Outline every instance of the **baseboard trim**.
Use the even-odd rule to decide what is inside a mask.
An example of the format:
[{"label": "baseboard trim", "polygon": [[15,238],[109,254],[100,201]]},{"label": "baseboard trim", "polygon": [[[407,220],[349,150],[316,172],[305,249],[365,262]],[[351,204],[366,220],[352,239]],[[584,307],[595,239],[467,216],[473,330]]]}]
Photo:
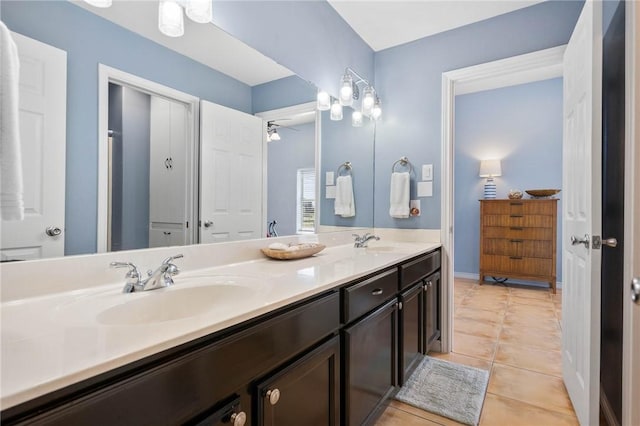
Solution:
[{"label": "baseboard trim", "polygon": [[[548,284],[542,282],[528,281],[513,279],[509,279],[508,283],[515,284],[530,285],[528,286],[542,287],[549,288]],[[475,273],[459,272],[454,272],[454,278],[458,278],[474,280],[479,280],[479,274]],[[558,281],[556,283],[556,288],[562,288],[562,282]]]}]

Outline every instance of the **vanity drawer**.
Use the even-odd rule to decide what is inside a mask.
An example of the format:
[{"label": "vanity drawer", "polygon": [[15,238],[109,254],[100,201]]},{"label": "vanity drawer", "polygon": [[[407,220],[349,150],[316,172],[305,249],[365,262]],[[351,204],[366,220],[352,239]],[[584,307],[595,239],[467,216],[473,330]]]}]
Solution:
[{"label": "vanity drawer", "polygon": [[370,311],[396,295],[398,287],[398,272],[395,268],[386,272],[382,273],[356,284],[342,289],[343,301],[342,323],[346,324]]},{"label": "vanity drawer", "polygon": [[440,268],[441,264],[440,251],[439,249],[424,256],[401,265],[400,268],[400,285],[399,289],[401,290],[408,287],[417,281],[431,274]]}]

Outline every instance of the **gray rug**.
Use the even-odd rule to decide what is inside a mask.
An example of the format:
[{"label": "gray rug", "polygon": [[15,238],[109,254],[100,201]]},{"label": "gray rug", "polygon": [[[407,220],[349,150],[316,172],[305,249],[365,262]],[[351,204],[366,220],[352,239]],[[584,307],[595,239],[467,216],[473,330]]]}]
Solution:
[{"label": "gray rug", "polygon": [[425,356],[403,387],[395,394],[395,399],[408,404],[470,426],[474,426],[478,424],[488,382],[489,372],[475,368],[449,362]]}]

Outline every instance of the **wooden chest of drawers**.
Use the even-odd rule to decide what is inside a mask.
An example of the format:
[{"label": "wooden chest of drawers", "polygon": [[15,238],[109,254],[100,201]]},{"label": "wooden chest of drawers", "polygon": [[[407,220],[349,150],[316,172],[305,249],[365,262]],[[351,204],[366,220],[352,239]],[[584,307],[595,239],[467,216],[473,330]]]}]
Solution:
[{"label": "wooden chest of drawers", "polygon": [[556,289],[556,245],[557,223],[557,199],[508,200],[480,200],[480,264],[479,273],[481,281],[487,276],[514,278],[548,282],[555,295]]}]

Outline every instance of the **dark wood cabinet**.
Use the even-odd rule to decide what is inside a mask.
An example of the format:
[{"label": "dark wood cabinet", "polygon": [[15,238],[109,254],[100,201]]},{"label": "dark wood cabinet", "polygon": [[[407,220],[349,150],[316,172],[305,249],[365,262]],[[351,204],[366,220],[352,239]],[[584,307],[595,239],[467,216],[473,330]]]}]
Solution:
[{"label": "dark wood cabinet", "polygon": [[394,388],[396,382],[397,362],[398,312],[396,299],[393,299],[352,325],[343,330],[344,370],[344,402],[343,425],[348,426],[360,425],[377,416],[377,411]]},{"label": "dark wood cabinet", "polygon": [[423,329],[424,307],[423,286],[422,281],[418,283],[406,291],[400,294],[399,299],[400,303],[399,308],[399,357],[398,355],[399,366],[398,385],[402,386],[411,374],[417,365],[421,357],[423,350],[423,337],[424,333]]},{"label": "dark wood cabinet", "polygon": [[340,424],[340,341],[338,335],[302,358],[272,375],[257,385],[255,394],[257,404],[256,417],[257,425],[272,426],[303,425],[319,425],[336,426]]},{"label": "dark wood cabinet", "polygon": [[423,294],[425,310],[423,343],[423,350],[425,354],[434,348],[436,342],[440,337],[440,302],[441,276],[440,272],[436,272],[424,279],[424,290]]}]

